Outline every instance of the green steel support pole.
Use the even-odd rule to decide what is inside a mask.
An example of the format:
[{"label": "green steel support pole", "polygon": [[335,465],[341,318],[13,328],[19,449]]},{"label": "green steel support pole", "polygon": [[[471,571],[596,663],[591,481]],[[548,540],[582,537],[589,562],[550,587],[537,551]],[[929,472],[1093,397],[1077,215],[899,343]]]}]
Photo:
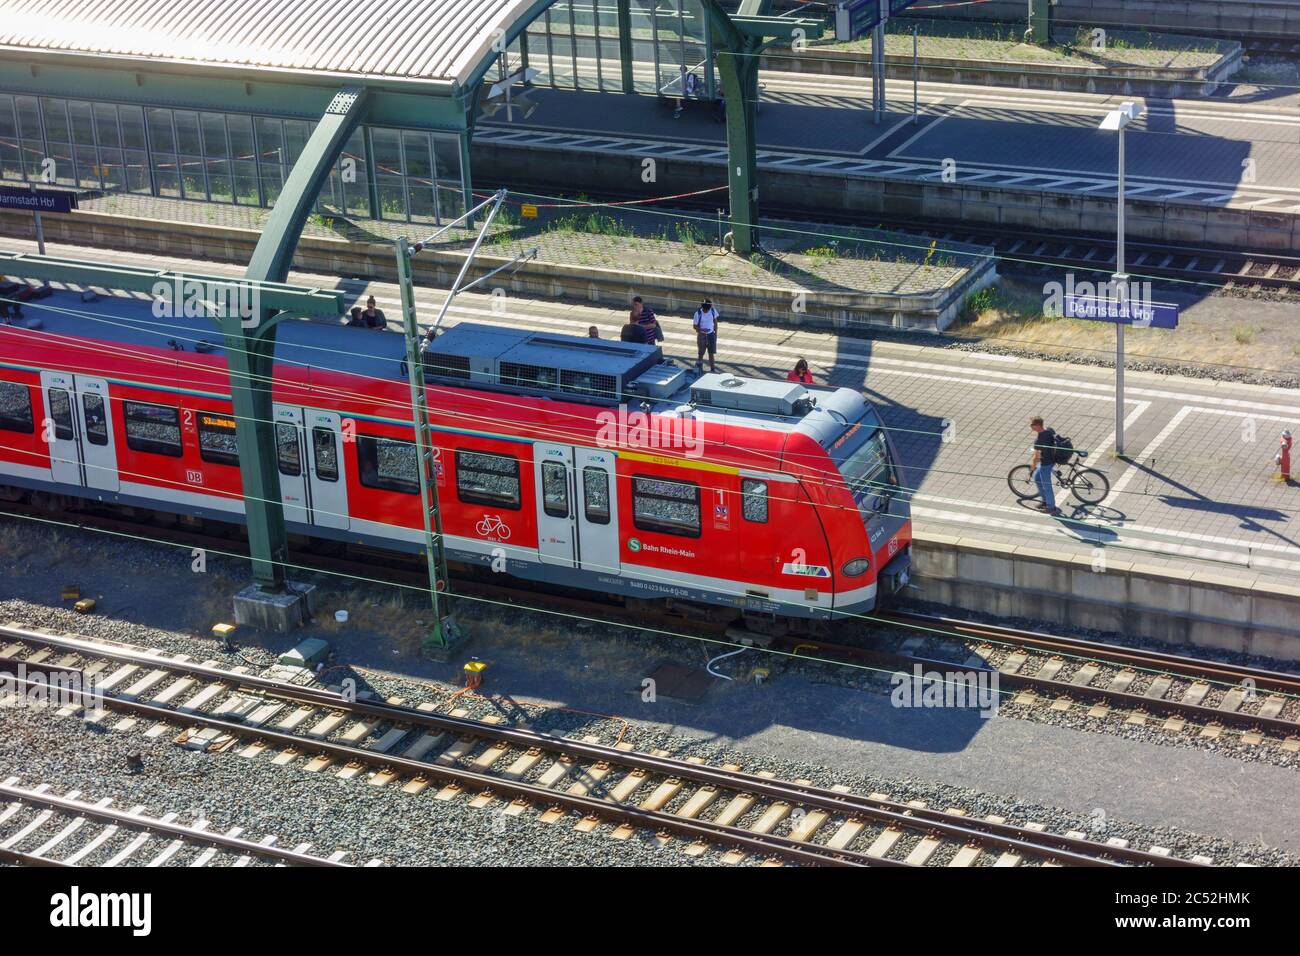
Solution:
[{"label": "green steel support pole", "polygon": [[[458,139],[460,154],[461,175],[464,210],[471,210],[475,205],[473,191],[470,143],[472,128],[458,133]],[[474,225],[472,217],[465,222],[466,228]]]},{"label": "green steel support pole", "polygon": [[750,54],[746,49],[741,51],[727,50],[717,53],[717,64],[725,101],[728,151],[728,176],[731,222],[732,248],[738,255],[746,256],[752,253],[757,238],[758,200],[756,145],[755,141],[758,62],[757,50]]},{"label": "green steel support pole", "polygon": [[518,69],[525,70],[529,68],[529,48],[527,31],[519,35],[519,58]]},{"label": "green steel support pole", "polygon": [[277,447],[274,438],[273,405],[271,389],[275,344],[275,324],[255,330],[241,328],[239,315],[220,319],[225,345],[236,427],[236,437],[245,506],[253,579],[263,589],[277,591],[283,588],[288,547],[278,475]]},{"label": "green steel support pole", "polygon": [[236,436],[248,514],[260,516],[248,524],[254,578],[260,585],[276,588],[283,584],[283,567],[287,557],[272,418],[272,397],[268,387],[273,373],[274,330],[279,321],[296,316],[338,316],[344,301],[342,292],[211,275],[179,274],[153,268],[0,251],[0,274],[13,274],[47,281],[91,285],[157,296],[159,286],[170,289],[193,283],[207,292],[213,302],[237,303],[245,307],[248,315],[224,314],[213,315],[224,339],[237,428]]},{"label": "green steel support pole", "polygon": [[[239,316],[221,318],[229,370],[252,568],[255,582],[264,589],[282,590],[288,549],[276,455],[272,394],[276,316],[253,299],[255,310],[247,328]],[[313,132],[285,184],[252,255],[245,275],[248,280],[282,282],[286,279],[303,226],[342,149],[363,113],[365,91],[348,89],[338,92]]]},{"label": "green steel support pole", "polygon": [[377,220],[382,218],[381,202],[372,140],[368,132],[363,133],[364,154],[367,178],[366,188],[371,218]]},{"label": "green steel support pole", "polygon": [[346,89],[338,92],[317,125],[289,175],[263,230],[246,271],[247,278],[265,281],[283,282],[288,274],[299,237],[319,194],[348,138],[361,118],[366,100],[365,90]]},{"label": "green steel support pole", "polygon": [[622,93],[630,94],[635,92],[633,62],[632,24],[630,6],[630,0],[616,0],[617,19],[619,38],[619,51],[621,70]]},{"label": "green steel support pole", "polygon": [[[755,249],[758,216],[758,198],[756,148],[756,131],[759,55],[764,45],[764,37],[741,29],[716,0],[700,0],[713,46],[726,109],[728,156],[728,179],[731,220],[732,248],[737,254],[747,256]],[[742,0],[737,16],[762,16],[769,5],[769,0]]]},{"label": "green steel support pole", "polygon": [[1029,28],[1026,39],[1031,42],[1046,45],[1051,44],[1052,17],[1051,0],[1028,0],[1028,12]]},{"label": "green steel support pole", "polygon": [[447,648],[455,638],[454,627],[447,610],[447,602],[440,597],[447,588],[449,579],[447,570],[438,496],[437,473],[439,465],[428,416],[427,397],[411,267],[411,250],[405,237],[396,241],[397,274],[405,337],[406,357],[417,458],[417,469],[421,495],[430,601],[435,622],[426,642],[437,648]]},{"label": "green steel support pole", "polygon": [[174,286],[179,282],[197,282],[215,294],[232,295],[244,293],[257,295],[263,307],[291,315],[327,317],[340,315],[345,293],[332,289],[271,283],[251,282],[242,278],[186,272],[182,274],[162,269],[91,260],[46,256],[0,250],[0,273],[54,282],[102,286],[111,289],[156,295],[159,286]]},{"label": "green steel support pole", "polygon": [[716,53],[713,28],[709,19],[706,14],[703,24],[703,31],[705,46],[705,98],[711,102],[718,97],[718,85],[716,71]]}]

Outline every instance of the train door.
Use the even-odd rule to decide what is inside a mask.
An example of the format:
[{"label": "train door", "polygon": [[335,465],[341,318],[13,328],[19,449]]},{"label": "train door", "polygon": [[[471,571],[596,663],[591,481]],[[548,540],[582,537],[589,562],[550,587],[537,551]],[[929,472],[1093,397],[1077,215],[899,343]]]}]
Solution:
[{"label": "train door", "polygon": [[313,523],[318,526],[341,529],[349,529],[346,477],[343,472],[343,442],[340,416],[335,413],[304,409],[307,446],[307,472]]},{"label": "train door", "polygon": [[307,473],[304,466],[306,442],[302,408],[277,404],[273,408],[280,488],[285,520],[305,524],[311,523],[310,502]]},{"label": "train door", "polygon": [[619,526],[617,510],[616,456],[612,451],[581,448],[573,448],[575,484],[577,490],[575,506],[578,544],[578,565],[587,570],[616,574],[620,574],[619,537]]},{"label": "train door", "polygon": [[77,412],[80,420],[81,451],[85,469],[87,487],[116,492],[120,488],[114,436],[112,404],[110,400],[107,380],[91,379],[79,375],[74,378],[78,393]]},{"label": "train door", "polygon": [[48,416],[49,442],[53,481],[116,492],[120,486],[117,467],[111,405],[107,381],[67,373],[43,371],[41,380]]},{"label": "train door", "polygon": [[281,498],[286,521],[343,529],[349,528],[346,483],[343,467],[341,421],[337,414],[280,404],[273,406]]},{"label": "train door", "polygon": [[575,567],[577,541],[576,514],[573,475],[573,449],[567,446],[538,443],[534,445],[535,474],[536,486],[539,490],[537,506],[538,541],[540,563]]}]

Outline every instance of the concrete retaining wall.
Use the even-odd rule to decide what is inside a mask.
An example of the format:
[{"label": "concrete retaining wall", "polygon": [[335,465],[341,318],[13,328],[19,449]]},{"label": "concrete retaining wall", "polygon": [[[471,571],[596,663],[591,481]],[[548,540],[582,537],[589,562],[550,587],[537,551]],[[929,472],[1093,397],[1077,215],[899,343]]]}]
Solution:
[{"label": "concrete retaining wall", "polygon": [[[1160,32],[1173,32],[1219,36],[1300,36],[1300,2],[1296,0],[1061,0],[1053,6],[1054,23],[1061,25],[1077,24],[1091,26],[1144,28]],[[970,19],[1021,22],[1026,20],[1025,0],[991,0],[974,6],[945,8],[942,13],[944,19]],[[918,11],[917,18],[932,16]]]},{"label": "concrete retaining wall", "polygon": [[929,532],[918,535],[914,544],[915,598],[963,610],[1056,623],[1068,623],[1101,631],[1262,655],[1285,660],[1300,659],[1300,588],[1208,571],[1190,572],[1117,559],[1107,552],[1104,569],[1098,570],[1091,558],[1024,546],[1012,546]]},{"label": "concrete retaining wall", "polygon": [[[919,57],[918,72],[920,81],[1056,91],[1170,97],[1213,94],[1218,84],[1234,74],[1242,65],[1243,51],[1237,43],[1234,49],[1210,67],[1161,69],[1108,67],[1104,70],[1086,70],[1045,63],[977,61],[937,57]],[[812,47],[804,56],[791,56],[789,49],[779,49],[761,59],[761,68],[787,72],[838,76],[871,77],[870,58],[860,53]],[[914,74],[911,56],[886,56],[886,71],[889,79],[911,81]]]},{"label": "concrete retaining wall", "polygon": [[[624,309],[633,295],[642,294],[661,306],[661,311],[689,314],[702,297],[711,296],[723,313],[753,321],[812,328],[885,327],[941,332],[957,318],[967,295],[997,280],[995,261],[988,256],[931,293],[907,295],[826,291],[807,292],[802,313],[792,310],[796,286],[763,288],[716,279],[701,279],[532,261],[491,280],[491,285],[523,296],[571,299]],[[78,212],[70,215],[42,217],[46,241],[160,254],[169,256],[247,264],[260,234],[256,231],[200,224],[146,220],[104,213]],[[305,236],[299,241],[293,268],[326,275],[396,279],[392,245]],[[459,253],[429,250],[416,259],[415,277],[421,285],[450,287],[465,258]],[[34,239],[33,217],[25,213],[0,212],[0,235]],[[469,275],[474,278],[505,262],[481,253]]]},{"label": "concrete retaining wall", "polygon": [[[970,226],[978,224],[1114,237],[1115,205],[1113,197],[1032,188],[932,182],[898,177],[760,168],[760,194],[795,213],[813,216],[824,209],[863,214],[863,225],[875,225],[874,216],[895,220],[931,219]],[[1234,207],[1183,204],[1131,197],[1127,203],[1126,227],[1129,238],[1300,254],[1300,216]],[[536,145],[525,147],[483,142],[472,147],[472,165],[480,181],[514,183],[549,191],[567,189],[577,182],[596,193],[604,188],[624,192],[640,184],[642,156],[601,152],[573,152]],[[658,160],[658,188],[665,193],[717,187],[725,178],[719,163],[665,157]],[[548,157],[543,163],[537,158],[544,149]]]}]

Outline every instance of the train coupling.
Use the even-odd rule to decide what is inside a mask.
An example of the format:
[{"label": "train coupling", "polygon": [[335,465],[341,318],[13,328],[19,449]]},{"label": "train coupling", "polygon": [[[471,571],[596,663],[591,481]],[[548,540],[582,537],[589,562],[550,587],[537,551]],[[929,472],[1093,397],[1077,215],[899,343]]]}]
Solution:
[{"label": "train coupling", "polygon": [[910,545],[891,559],[879,573],[878,582],[878,592],[887,595],[897,595],[905,588],[909,586],[911,579],[911,550]]}]

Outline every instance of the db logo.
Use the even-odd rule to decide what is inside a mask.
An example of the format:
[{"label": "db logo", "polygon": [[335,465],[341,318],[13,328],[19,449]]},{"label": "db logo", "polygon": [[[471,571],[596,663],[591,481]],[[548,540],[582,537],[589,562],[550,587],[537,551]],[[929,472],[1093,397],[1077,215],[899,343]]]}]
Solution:
[{"label": "db logo", "polygon": [[188,483],[199,485],[203,484],[203,475],[201,471],[195,470],[186,470],[186,479]]},{"label": "db logo", "polygon": [[897,553],[899,546],[896,538],[892,538],[888,544],[888,550],[891,557]]}]

